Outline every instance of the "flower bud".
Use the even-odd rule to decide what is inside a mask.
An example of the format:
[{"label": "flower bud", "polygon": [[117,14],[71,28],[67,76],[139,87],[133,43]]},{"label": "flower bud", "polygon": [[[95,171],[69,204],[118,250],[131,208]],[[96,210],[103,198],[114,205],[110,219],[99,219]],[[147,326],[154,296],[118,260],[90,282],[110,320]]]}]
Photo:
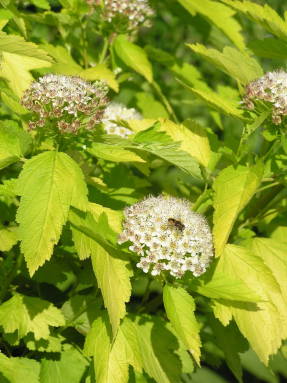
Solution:
[{"label": "flower bud", "polygon": [[107,97],[108,89],[104,82],[98,81],[92,84],[78,77],[60,75],[48,74],[34,82],[31,85],[25,92],[21,101],[24,107],[34,113],[35,117],[29,124],[31,130],[38,127],[42,127],[50,123],[56,125],[61,132],[69,132],[76,133],[80,128],[91,129],[102,120],[105,107],[109,101]]},{"label": "flower bud", "polygon": [[282,117],[287,115],[287,73],[282,70],[278,70],[280,71],[268,72],[262,77],[248,84],[246,88],[246,94],[243,101],[247,109],[253,110],[255,106],[254,103],[256,101],[264,101],[272,106],[272,117],[273,123],[277,125],[282,122]]}]

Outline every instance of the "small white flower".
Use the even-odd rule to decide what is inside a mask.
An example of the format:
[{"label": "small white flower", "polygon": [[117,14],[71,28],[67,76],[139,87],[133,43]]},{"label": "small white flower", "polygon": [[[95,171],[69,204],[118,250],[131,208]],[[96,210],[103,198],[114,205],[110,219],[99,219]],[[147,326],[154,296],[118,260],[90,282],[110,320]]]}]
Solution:
[{"label": "small white flower", "polygon": [[142,250],[141,254],[142,256],[141,261],[136,265],[145,272],[148,272],[150,263],[154,265],[150,272],[154,276],[166,271],[176,278],[180,278],[188,271],[192,272],[194,276],[198,276],[204,273],[213,255],[213,249],[212,236],[208,225],[204,217],[192,211],[188,201],[172,197],[158,196],[160,197],[150,197],[140,202],[125,209],[124,213],[125,219],[123,226],[123,231],[119,238],[119,243],[123,243],[124,240],[132,242],[131,250],[138,253],[138,247]]},{"label": "small white flower", "polygon": [[133,132],[127,128],[123,127],[117,123],[118,120],[122,120],[126,121],[133,120],[141,120],[142,118],[141,114],[137,112],[134,108],[126,108],[123,104],[114,102],[109,104],[105,110],[102,122],[105,130],[107,134],[111,134],[120,136],[125,138],[132,134]]}]

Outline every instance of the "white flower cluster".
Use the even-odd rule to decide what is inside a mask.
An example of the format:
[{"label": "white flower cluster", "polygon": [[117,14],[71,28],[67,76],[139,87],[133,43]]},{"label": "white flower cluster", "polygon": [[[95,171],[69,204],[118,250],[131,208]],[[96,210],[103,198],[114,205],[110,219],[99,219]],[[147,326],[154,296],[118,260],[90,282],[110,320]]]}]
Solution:
[{"label": "white flower cluster", "polygon": [[265,101],[273,105],[272,115],[272,119],[275,124],[280,124],[282,120],[282,116],[287,116],[287,73],[281,70],[278,71],[268,72],[262,77],[254,81],[247,85],[246,90],[246,94],[244,98],[243,102],[247,108],[251,110],[254,109],[254,101],[259,100]]},{"label": "white flower cluster", "polygon": [[154,276],[158,275],[165,271],[169,272],[173,277],[180,278],[189,270],[196,278],[205,272],[213,256],[213,244],[211,232],[206,219],[201,215],[191,210],[189,201],[172,197],[158,196],[160,197],[150,197],[125,209],[125,220],[123,224],[123,231],[120,236],[118,242],[123,243],[127,241],[131,242],[130,250],[141,256],[139,263],[137,263],[137,267],[141,269],[146,273],[150,272]]},{"label": "white flower cluster", "polygon": [[131,108],[127,108],[121,103],[112,102],[105,110],[104,115],[102,121],[104,125],[104,129],[107,134],[111,134],[120,136],[125,138],[133,133],[131,130],[119,125],[116,120],[122,120],[126,121],[131,120],[139,120],[143,118],[140,113],[135,110],[137,109]]},{"label": "white flower cluster", "polygon": [[61,132],[76,132],[83,126],[88,129],[92,129],[95,125],[101,121],[104,113],[104,109],[109,101],[107,97],[108,89],[104,82],[98,81],[92,84],[78,77],[60,75],[48,74],[34,82],[31,85],[25,92],[21,101],[26,108],[37,115],[37,119],[29,123],[30,129],[34,129],[37,127],[43,127],[49,121],[55,122]]},{"label": "white flower cluster", "polygon": [[105,17],[108,22],[113,22],[114,18],[123,17],[128,23],[128,30],[134,30],[143,25],[149,26],[148,21],[150,17],[154,14],[153,10],[149,7],[148,0],[104,0],[105,13]]}]

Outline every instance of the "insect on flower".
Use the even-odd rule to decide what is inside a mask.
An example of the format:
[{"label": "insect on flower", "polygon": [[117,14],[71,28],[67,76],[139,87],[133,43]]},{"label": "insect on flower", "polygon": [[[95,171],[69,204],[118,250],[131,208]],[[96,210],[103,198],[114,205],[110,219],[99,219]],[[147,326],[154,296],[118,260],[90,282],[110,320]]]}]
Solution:
[{"label": "insect on flower", "polygon": [[173,218],[169,218],[168,221],[169,226],[172,227],[176,228],[177,229],[182,232],[185,228],[185,225],[183,224],[179,221]]}]

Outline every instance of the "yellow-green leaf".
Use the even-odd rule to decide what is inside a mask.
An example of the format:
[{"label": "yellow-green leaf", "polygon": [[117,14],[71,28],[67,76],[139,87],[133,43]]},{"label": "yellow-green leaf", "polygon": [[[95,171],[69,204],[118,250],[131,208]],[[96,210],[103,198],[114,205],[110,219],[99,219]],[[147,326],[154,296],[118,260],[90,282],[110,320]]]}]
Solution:
[{"label": "yellow-green leaf", "polygon": [[240,49],[243,50],[245,46],[243,37],[241,33],[241,26],[234,17],[235,12],[231,9],[223,4],[216,1],[208,0],[177,0],[183,6],[193,15],[198,13],[205,17],[210,23],[215,25],[219,29]]},{"label": "yellow-green leaf", "polygon": [[284,298],[286,302],[286,306],[282,307],[286,312],[287,317],[287,256],[287,242],[281,242],[277,240],[273,239],[265,238],[254,238],[251,243],[251,248],[254,254],[263,259],[264,263],[269,267],[277,281],[280,286],[281,291]]},{"label": "yellow-green leaf", "polygon": [[251,346],[257,354],[263,363],[267,365],[270,356],[276,353],[281,344],[282,340],[286,338],[287,334],[287,325],[286,304],[281,292],[280,288],[270,269],[266,266],[261,258],[253,255],[249,249],[233,245],[227,245],[218,264],[218,269],[227,275],[241,280],[252,290],[262,297],[262,301],[255,305],[251,303],[244,303],[233,306],[226,306],[231,312],[241,332],[248,340]]},{"label": "yellow-green leaf", "polygon": [[260,24],[264,28],[268,31],[282,39],[287,40],[287,24],[285,20],[281,18],[277,12],[267,4],[261,5],[250,1],[226,0],[221,0],[226,4],[238,11],[242,13],[252,20]]},{"label": "yellow-green leaf", "polygon": [[0,352],[0,377],[3,383],[19,383],[24,382],[35,383],[39,383],[40,363],[35,360],[27,358],[19,357],[12,357],[8,358],[7,356]]},{"label": "yellow-green leaf", "polygon": [[230,47],[225,47],[222,52],[211,48],[209,49],[204,46],[200,44],[188,44],[189,47],[196,53],[211,63],[211,64],[216,66],[225,73],[230,76],[244,85],[248,84],[249,82],[262,76],[263,72],[262,68],[256,60],[234,48]]},{"label": "yellow-green leaf", "polygon": [[0,72],[0,76],[6,79],[10,87],[18,97],[21,97],[23,93],[29,86],[33,79],[32,75],[30,74],[30,70],[51,66],[52,59],[42,50],[33,43],[25,41],[22,37],[14,35],[7,35],[3,32],[0,32],[0,52],[1,56],[0,60],[1,64]]},{"label": "yellow-green leaf", "polygon": [[59,309],[49,302],[35,297],[30,297],[17,294],[12,297],[12,298],[5,302],[0,307],[0,324],[3,328],[5,333],[13,333],[17,330],[17,337],[20,339],[30,332],[34,333],[35,340],[44,339],[48,339],[50,333],[49,326],[63,326],[65,322],[63,315]]},{"label": "yellow-green leaf", "polygon": [[17,192],[21,197],[20,204],[17,215],[17,220],[19,224],[19,238],[21,241],[21,250],[24,254],[30,274],[33,275],[38,268],[43,265],[45,261],[49,260],[53,252],[54,245],[58,242],[61,234],[62,228],[67,219],[70,206],[74,206],[80,209],[85,209],[87,204],[87,190],[81,170],[75,162],[67,154],[54,151],[41,153],[26,162],[21,173],[16,186]]},{"label": "yellow-green leaf", "polygon": [[105,81],[110,88],[117,92],[119,91],[119,86],[114,73],[103,64],[99,64],[94,67],[85,70],[80,72],[79,76],[87,80],[92,81],[98,80]]},{"label": "yellow-green leaf", "polygon": [[135,153],[129,150],[123,148],[110,145],[102,143],[94,143],[90,149],[89,150],[90,153],[96,157],[109,161],[116,162],[146,162],[142,158]]},{"label": "yellow-green leaf", "polygon": [[175,142],[179,141],[182,150],[188,153],[204,166],[207,167],[211,157],[211,151],[207,135],[203,128],[198,124],[192,120],[188,120],[181,124],[176,124],[169,120],[164,119],[160,119],[161,125],[160,130],[166,132]]},{"label": "yellow-green leaf", "polygon": [[213,232],[216,255],[220,256],[226,242],[238,215],[250,200],[256,191],[261,181],[263,174],[263,168],[261,164],[249,168],[242,166],[235,168],[232,166],[226,168],[219,173],[214,183],[215,196],[214,199],[214,207],[215,211],[213,220],[214,224]]},{"label": "yellow-green leaf", "polygon": [[104,248],[94,241],[92,249],[92,262],[94,271],[103,296],[105,307],[107,308],[114,336],[116,334],[121,320],[126,315],[126,310],[125,303],[129,301],[131,293],[131,285],[130,278],[132,274],[129,268],[129,262],[112,256]]},{"label": "yellow-green leaf", "polygon": [[199,333],[199,325],[194,314],[195,308],[195,304],[193,299],[182,287],[174,287],[171,285],[165,285],[163,292],[163,300],[167,316],[174,328],[178,336],[182,341],[185,346],[191,353],[198,364],[200,364],[200,356],[201,354],[200,350],[201,344]]},{"label": "yellow-green leaf", "polygon": [[0,225],[0,251],[9,251],[17,242],[18,241],[17,236],[17,228],[15,227],[1,227]]},{"label": "yellow-green leaf", "polygon": [[148,59],[146,52],[140,47],[133,43],[127,40],[125,36],[121,35],[115,39],[113,46],[115,51],[117,55],[127,66],[131,68],[138,73],[145,77],[148,82],[153,82],[153,74],[152,67]]}]

